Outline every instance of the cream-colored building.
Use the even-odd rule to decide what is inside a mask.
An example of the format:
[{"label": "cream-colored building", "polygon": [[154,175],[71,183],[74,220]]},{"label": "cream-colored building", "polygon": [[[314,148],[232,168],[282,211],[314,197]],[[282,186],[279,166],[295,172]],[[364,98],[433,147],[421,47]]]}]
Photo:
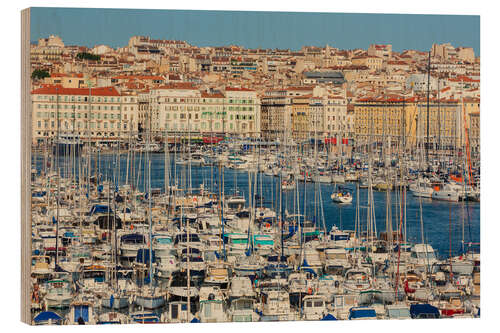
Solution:
[{"label": "cream-colored building", "polygon": [[65,88],[88,88],[88,84],[90,81],[91,86],[95,87],[97,84],[96,78],[92,78],[88,79],[82,73],[74,74],[56,73],[52,73],[50,77],[44,78],[44,84],[53,85],[59,85]]},{"label": "cream-colored building", "polygon": [[[158,132],[159,135],[172,134],[195,135],[212,134],[226,134],[245,137],[258,137],[260,133],[260,103],[256,91],[250,89],[227,87],[222,91],[215,90],[209,91],[204,91],[188,84],[173,84],[150,90],[149,101],[151,116],[151,127],[153,132]],[[140,125],[147,129],[147,122]],[[147,119],[146,116],[140,119]]]},{"label": "cream-colored building", "polygon": [[382,60],[388,61],[392,56],[392,45],[390,44],[371,44],[368,49],[367,52],[369,56],[374,56],[384,59]]},{"label": "cream-colored building", "polygon": [[313,95],[305,95],[293,97],[291,101],[291,121],[292,137],[296,140],[302,141],[311,139],[328,140],[335,144],[342,142],[342,139],[348,138],[350,124],[347,115],[347,100],[342,96],[324,94],[315,89]]},{"label": "cream-colored building", "polygon": [[37,144],[57,138],[66,136],[77,137],[81,140],[88,140],[89,136],[92,142],[111,142],[126,138],[133,132],[137,132],[136,125],[137,101],[135,96],[123,96],[113,87],[94,88],[90,89],[82,88],[65,88],[53,85],[36,89],[31,92],[32,106],[32,144]]},{"label": "cream-colored building", "polygon": [[356,56],[358,57],[354,57],[350,60],[352,61],[352,65],[357,66],[365,66],[369,68],[371,72],[375,72],[381,70],[383,66],[383,59],[379,57],[375,56]]}]

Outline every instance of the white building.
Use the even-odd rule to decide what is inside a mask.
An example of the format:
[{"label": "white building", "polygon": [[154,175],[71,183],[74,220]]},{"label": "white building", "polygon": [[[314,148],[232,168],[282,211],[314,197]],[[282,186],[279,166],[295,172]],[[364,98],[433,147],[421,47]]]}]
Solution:
[{"label": "white building", "polygon": [[[428,88],[428,75],[427,73],[424,73],[420,74],[413,74],[409,76],[406,80],[406,89],[410,89],[414,91],[415,92],[426,92]],[[431,76],[429,82],[429,88],[432,92],[432,90],[436,90],[438,87],[438,81],[436,77]]]},{"label": "white building", "polygon": [[65,88],[53,85],[40,88],[31,92],[32,104],[32,140],[33,144],[41,143],[47,140],[55,139],[58,135],[62,136],[67,135],[76,136],[83,140],[89,139],[93,142],[110,142],[126,138],[133,132],[137,132],[136,125],[137,101],[135,96],[123,96],[113,87],[91,88]]},{"label": "white building", "polygon": [[[151,116],[151,127],[153,132],[166,133],[177,133],[197,135],[210,134],[226,134],[249,137],[255,137],[260,135],[260,103],[255,91],[250,89],[226,87],[224,91],[204,91],[187,84],[172,84],[151,90],[149,100]],[[147,119],[147,117],[140,116],[140,119]]]}]

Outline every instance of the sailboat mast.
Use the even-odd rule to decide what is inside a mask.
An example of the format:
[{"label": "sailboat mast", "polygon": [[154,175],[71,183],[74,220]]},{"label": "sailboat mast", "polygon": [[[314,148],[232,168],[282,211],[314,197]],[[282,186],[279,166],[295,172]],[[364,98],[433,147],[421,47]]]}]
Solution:
[{"label": "sailboat mast", "polygon": [[431,54],[430,50],[428,54],[427,81],[427,123],[426,130],[427,134],[426,147],[426,162],[428,165],[429,161],[429,157],[428,152],[429,154],[430,135],[429,131],[430,125],[430,111],[429,107],[430,99],[430,80],[431,60]]},{"label": "sailboat mast", "polygon": [[55,249],[56,253],[55,260],[55,268],[57,272],[58,257],[59,255],[59,211],[60,189],[60,177],[59,154],[60,127],[59,110],[59,102],[58,87],[56,87],[56,116],[57,126],[55,150],[55,161],[54,166],[55,164],[57,172],[56,175],[57,186],[56,207],[56,238]]},{"label": "sailboat mast", "polygon": [[151,295],[152,293],[152,262],[153,258],[152,253],[152,209],[151,186],[151,157],[149,152],[151,145],[151,117],[152,119],[151,112],[151,108],[150,106],[148,121],[149,121],[146,153],[146,157],[148,164],[147,195],[148,193],[148,211],[149,233],[149,273],[151,289]]}]

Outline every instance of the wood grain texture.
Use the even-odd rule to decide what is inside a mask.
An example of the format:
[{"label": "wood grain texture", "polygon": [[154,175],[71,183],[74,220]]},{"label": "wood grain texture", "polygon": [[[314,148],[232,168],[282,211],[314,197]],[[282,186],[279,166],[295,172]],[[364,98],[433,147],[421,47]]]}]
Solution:
[{"label": "wood grain texture", "polygon": [[31,255],[31,197],[30,193],[31,179],[31,128],[32,124],[31,119],[30,74],[30,8],[21,11],[21,114],[21,208],[21,321],[31,325],[31,299],[30,295]]}]

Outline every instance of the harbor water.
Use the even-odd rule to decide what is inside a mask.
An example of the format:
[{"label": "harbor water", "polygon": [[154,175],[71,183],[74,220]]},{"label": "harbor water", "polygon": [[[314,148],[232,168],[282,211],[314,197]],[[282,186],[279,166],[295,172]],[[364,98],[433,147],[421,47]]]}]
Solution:
[{"label": "harbor water", "polygon": [[[455,256],[461,254],[463,248],[468,249],[468,244],[478,244],[480,240],[480,202],[446,202],[414,197],[407,190],[406,205],[406,236],[408,242],[422,242],[421,229],[423,223],[424,242],[432,245],[442,260],[450,255]],[[356,183],[347,183],[341,185],[350,190],[354,198],[352,204],[340,205],[331,201],[330,196],[335,189],[335,184],[319,184],[299,182],[298,190],[283,191],[282,209],[290,214],[305,214],[307,218],[328,231],[335,225],[340,229],[354,230],[357,206],[359,206],[359,218],[362,229],[366,229],[368,189],[359,189],[359,203]],[[192,165],[190,174],[187,165],[175,165],[172,153],[170,157],[170,176],[167,184],[172,185],[176,182],[182,188],[187,188],[190,184],[193,189],[199,188],[201,184],[210,191],[218,193],[221,179],[224,183],[224,193],[229,196],[237,192],[248,200],[249,178],[247,170],[235,170],[222,167],[224,178],[220,177],[218,166],[198,166]],[[145,176],[145,155],[137,154],[133,159],[135,171],[133,180],[129,170],[127,176],[127,154],[121,154],[119,168],[116,162],[116,154],[100,153],[91,160],[92,175],[96,173],[96,167],[103,180],[110,180],[123,186],[128,179],[128,183],[144,192]],[[257,195],[256,206],[261,206],[279,208],[279,185],[279,178],[259,173],[257,181],[257,189],[253,191]],[[151,188],[165,190],[165,154],[151,154]],[[387,193],[373,191],[377,232],[386,231]],[[78,175],[78,165],[70,156],[60,156],[58,165],[62,178],[72,174]],[[396,192],[391,191],[391,216],[392,227],[395,231],[400,222],[400,209]],[[44,157],[40,154],[33,154],[33,166],[39,173],[44,167]],[[255,183],[252,178],[252,188]]]}]

